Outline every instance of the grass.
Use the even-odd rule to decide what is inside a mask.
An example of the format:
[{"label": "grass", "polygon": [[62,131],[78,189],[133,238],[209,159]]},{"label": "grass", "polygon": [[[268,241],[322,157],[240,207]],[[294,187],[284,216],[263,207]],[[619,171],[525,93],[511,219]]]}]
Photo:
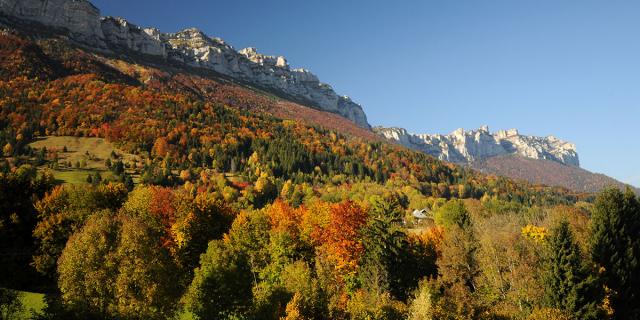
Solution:
[{"label": "grass", "polygon": [[[68,184],[79,184],[86,183],[87,177],[88,175],[100,170],[73,169],[57,169],[50,171],[53,173],[54,177],[58,182]],[[103,177],[105,176],[104,172],[99,172]]]},{"label": "grass", "polygon": [[181,311],[183,312],[179,312],[177,318],[179,320],[195,320],[196,318],[191,312],[185,311]]},{"label": "grass", "polygon": [[[97,171],[105,178],[112,174],[106,168],[105,161],[110,158],[113,152],[122,157],[123,162],[127,162],[140,161],[140,157],[123,152],[102,138],[59,136],[49,136],[40,138],[36,141],[30,144],[30,147],[40,149],[44,147],[49,151],[57,151],[58,163],[63,164],[69,162],[74,167],[70,168],[62,166],[57,169],[52,170],[53,175],[60,183],[73,184],[80,184],[85,183],[88,175]],[[76,163],[83,164],[82,168],[76,168]],[[66,152],[62,151],[66,148]]]},{"label": "grass", "polygon": [[20,312],[11,315],[11,319],[21,320],[24,319],[29,319],[33,318],[33,315],[39,313],[43,311],[46,305],[44,298],[44,294],[29,292],[19,292],[20,296],[20,300],[22,304],[22,309]]},{"label": "grass", "polygon": [[[45,147],[49,150],[57,150],[59,162],[70,162],[73,164],[84,161],[86,162],[86,169],[105,169],[105,160],[110,158],[112,151],[122,156],[124,162],[139,160],[137,156],[123,152],[102,138],[81,137],[59,136],[48,136],[39,139],[33,143],[29,144],[32,148],[36,148],[40,149]],[[66,146],[68,152],[62,152]]]},{"label": "grass", "polygon": [[44,294],[28,292],[23,292],[21,298],[23,305],[25,308],[25,316],[30,316],[32,312],[36,312],[36,313],[40,312],[45,308],[46,304],[44,300]]},{"label": "grass", "polygon": [[[20,292],[21,296],[20,297],[24,310],[16,315],[16,320],[24,320],[31,319],[33,315],[42,312],[46,306],[44,299],[44,294],[29,292]],[[176,318],[179,320],[192,320],[196,319],[194,315],[187,311],[179,311]]]}]

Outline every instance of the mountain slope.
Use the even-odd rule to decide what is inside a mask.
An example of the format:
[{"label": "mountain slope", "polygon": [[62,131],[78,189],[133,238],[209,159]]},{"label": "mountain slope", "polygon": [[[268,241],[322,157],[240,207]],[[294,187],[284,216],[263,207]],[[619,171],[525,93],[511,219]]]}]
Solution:
[{"label": "mountain slope", "polygon": [[442,160],[471,167],[486,173],[527,181],[536,184],[564,187],[574,191],[592,193],[600,191],[609,186],[625,188],[625,184],[605,175],[592,173],[579,167],[579,157],[574,144],[559,139],[553,136],[539,137],[522,135],[515,129],[501,130],[496,133],[490,133],[488,127],[484,126],[476,130],[467,131],[459,129],[447,135],[435,134],[412,134],[401,128],[386,128],[378,127],[373,130],[385,138],[415,150],[429,154]]},{"label": "mountain slope", "polygon": [[347,97],[338,95],[330,85],[320,82],[316,75],[304,69],[292,69],[284,57],[267,56],[259,53],[255,48],[248,48],[238,51],[219,38],[212,38],[195,28],[186,29],[175,33],[163,33],[154,28],[141,28],[121,18],[100,17],[100,11],[87,0],[0,0],[0,25],[12,27],[20,26],[24,30],[28,29],[38,35],[55,33],[63,35],[86,48],[102,54],[121,55],[136,55],[148,61],[212,71],[222,76],[270,91],[308,106],[340,115],[367,129],[371,128],[362,107]]},{"label": "mountain slope", "polygon": [[[484,173],[500,175],[516,179],[526,180],[532,183],[538,183],[555,186],[561,186],[579,192],[594,193],[598,192],[607,187],[616,187],[622,189],[626,188],[625,184],[605,175],[594,173],[578,167],[565,165],[554,161],[539,159],[534,159],[513,155],[491,157],[485,160],[474,163],[473,167]],[[640,189],[635,191],[640,194]]]},{"label": "mountain slope", "polygon": [[[486,195],[500,199],[517,199],[531,203],[568,203],[584,197],[561,188],[541,187],[485,175],[440,161],[424,154],[383,142],[382,138],[338,115],[309,108],[221,79],[207,78],[205,73],[191,73],[184,69],[158,68],[89,53],[69,45],[65,40],[54,38],[33,41],[14,35],[0,34],[0,47],[10,58],[25,53],[39,63],[13,65],[12,59],[0,60],[0,120],[0,145],[7,146],[24,161],[39,161],[32,156],[43,151],[29,149],[28,144],[43,136],[104,137],[124,152],[141,156],[144,161],[129,164],[131,174],[140,176],[144,183],[174,185],[180,183],[176,173],[184,170],[198,172],[211,169],[221,172],[242,173],[240,178],[255,182],[259,177],[251,167],[256,153],[265,166],[262,172],[273,178],[278,189],[289,179],[296,184],[323,185],[329,183],[347,186],[352,183],[362,181],[381,183],[391,180],[411,183],[416,190],[435,197],[465,197],[479,198]],[[60,164],[69,170],[75,170],[67,164]],[[13,165],[1,160],[0,166]]]}]

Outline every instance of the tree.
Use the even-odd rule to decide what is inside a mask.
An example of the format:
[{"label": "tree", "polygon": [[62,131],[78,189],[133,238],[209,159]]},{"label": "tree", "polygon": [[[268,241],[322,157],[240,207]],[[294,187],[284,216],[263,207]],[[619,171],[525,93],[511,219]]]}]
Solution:
[{"label": "tree", "polygon": [[193,313],[200,319],[226,319],[231,316],[245,314],[251,306],[253,277],[246,256],[230,248],[221,241],[215,240],[210,242],[206,253],[201,256],[200,265],[195,271],[195,276],[183,298],[186,308]]},{"label": "tree", "polygon": [[413,246],[409,243],[408,238],[402,226],[402,219],[403,209],[397,195],[392,195],[384,198],[378,198],[374,200],[370,211],[367,225],[363,231],[363,240],[365,251],[363,258],[363,269],[361,273],[362,280],[367,289],[377,291],[378,295],[389,289],[394,297],[405,300],[408,293],[417,287],[418,280],[427,275],[419,266],[414,265]]},{"label": "tree", "polygon": [[140,217],[125,217],[120,218],[123,222],[120,230],[118,247],[115,253],[118,261],[118,273],[115,279],[115,295],[118,313],[121,317],[131,319],[164,319],[171,318],[177,305],[176,302],[181,291],[178,279],[178,269],[167,248],[163,247],[159,240],[162,236]]},{"label": "tree", "polygon": [[5,157],[9,157],[13,155],[13,146],[9,143],[7,143],[3,148],[3,153]]},{"label": "tree", "polygon": [[443,310],[443,306],[439,302],[441,295],[441,291],[438,287],[438,285],[435,280],[425,279],[420,282],[417,290],[415,290],[413,299],[410,301],[408,311],[408,320],[423,320],[446,319],[454,318],[452,313],[447,314],[446,310]]},{"label": "tree", "polygon": [[456,201],[451,203],[451,209],[441,211],[441,217],[444,217],[445,234],[440,247],[441,254],[438,256],[437,263],[439,274],[438,281],[444,294],[441,302],[448,306],[453,314],[462,319],[473,318],[481,312],[475,296],[477,288],[477,279],[481,272],[477,259],[477,253],[479,245],[474,233],[470,217],[463,204]]},{"label": "tree", "polygon": [[454,226],[464,229],[469,227],[471,223],[470,217],[466,208],[463,201],[455,199],[457,200],[451,200],[444,204],[442,207],[438,208],[435,214],[435,220],[437,224],[443,226],[448,229]]},{"label": "tree", "polygon": [[171,232],[175,245],[172,249],[176,258],[180,263],[185,271],[185,275],[192,275],[193,270],[198,264],[201,255],[207,250],[208,244],[211,240],[222,238],[223,234],[228,231],[234,218],[234,214],[221,199],[216,198],[213,194],[207,192],[198,194],[194,197],[183,193],[178,195],[176,199],[177,205],[175,222],[171,226]]},{"label": "tree", "polygon": [[70,238],[58,261],[58,283],[64,304],[80,318],[166,319],[172,317],[181,290],[179,281],[176,280],[178,271],[167,249],[162,247],[157,232],[140,217],[133,217],[125,215],[113,216],[108,210],[91,216],[83,227]]},{"label": "tree", "polygon": [[152,150],[154,154],[160,157],[166,157],[170,150],[170,146],[166,138],[162,137],[158,138],[157,138],[155,142]]},{"label": "tree", "polygon": [[594,288],[593,279],[589,277],[588,271],[583,264],[581,251],[576,243],[568,222],[564,219],[551,232],[548,242],[548,251],[543,278],[545,293],[545,306],[552,308],[569,311],[578,319],[601,319],[598,308],[598,304],[602,299],[589,288]]},{"label": "tree", "polygon": [[18,288],[38,283],[42,281],[29,265],[31,261],[31,255],[35,249],[32,234],[34,228],[38,221],[33,202],[42,197],[53,185],[53,177],[46,173],[38,174],[36,168],[25,165],[6,173],[0,172],[0,287]]},{"label": "tree", "polygon": [[37,247],[32,264],[38,272],[52,279],[55,278],[56,263],[70,236],[83,226],[89,216],[104,209],[114,211],[121,206],[127,196],[127,191],[123,184],[106,184],[108,185],[90,186],[69,185],[56,187],[41,200],[35,204],[39,220],[33,231],[33,236],[36,240]]},{"label": "tree", "polygon": [[19,292],[12,290],[8,289],[0,288],[0,320],[9,320],[18,318],[19,314],[25,309],[20,298]]},{"label": "tree", "polygon": [[340,283],[344,283],[344,281],[353,280],[359,266],[360,259],[364,251],[364,247],[362,241],[362,229],[365,225],[367,220],[367,213],[357,204],[350,201],[346,201],[331,207],[329,223],[319,235],[322,245],[320,249],[333,267],[335,279]]},{"label": "tree", "polygon": [[569,320],[573,319],[571,315],[567,312],[563,310],[556,309],[550,308],[540,309],[534,310],[531,314],[526,320]]},{"label": "tree", "polygon": [[118,270],[118,265],[115,250],[118,244],[117,239],[118,229],[116,220],[110,215],[105,213],[92,216],[81,230],[73,235],[69,240],[58,261],[58,285],[65,305],[75,313],[78,317],[83,316],[87,318],[98,318],[113,317],[117,315],[115,291],[115,281]]},{"label": "tree", "polygon": [[328,309],[326,295],[320,286],[318,280],[314,278],[311,268],[307,264],[302,261],[297,261],[286,266],[282,272],[282,283],[285,289],[293,295],[286,307],[287,314],[287,318],[295,318],[296,313],[302,319],[328,319]]},{"label": "tree", "polygon": [[606,287],[612,290],[611,302],[614,312],[614,319],[636,319],[640,318],[640,260],[640,205],[638,200],[630,189],[624,193],[617,189],[609,189],[600,193],[596,201],[592,217],[592,230],[591,255],[593,260],[601,269],[601,275]]}]

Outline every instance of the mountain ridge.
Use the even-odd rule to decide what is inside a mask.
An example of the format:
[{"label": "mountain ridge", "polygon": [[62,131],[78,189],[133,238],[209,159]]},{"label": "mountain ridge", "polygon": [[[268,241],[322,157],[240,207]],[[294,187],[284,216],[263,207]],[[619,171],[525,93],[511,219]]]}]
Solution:
[{"label": "mountain ridge", "polygon": [[46,26],[68,31],[68,37],[72,40],[99,52],[113,53],[128,51],[186,66],[211,70],[239,81],[246,82],[259,87],[278,91],[299,101],[321,110],[338,114],[354,122],[363,128],[370,129],[366,115],[361,106],[346,96],[339,96],[330,85],[320,82],[317,76],[305,69],[291,69],[284,56],[270,56],[261,54],[254,48],[247,48],[237,51],[221,39],[209,37],[197,28],[190,28],[174,33],[162,33],[158,28],[142,28],[122,18],[100,16],[100,10],[89,1],[83,0],[0,0],[0,13],[10,18],[40,23]]},{"label": "mountain ridge", "polygon": [[377,127],[373,130],[388,139],[398,142],[403,145],[426,153],[445,161],[461,164],[469,164],[499,155],[518,154],[527,158],[551,160],[568,165],[579,167],[579,157],[575,145],[552,136],[542,137],[521,135],[517,129],[501,130],[494,133],[490,132],[488,126],[483,126],[478,129],[467,131],[461,128],[445,135],[439,134],[412,134],[401,128],[391,128]]},{"label": "mountain ridge", "polygon": [[449,134],[411,134],[405,129],[396,127],[386,128],[377,126],[373,129],[378,135],[411,149],[423,152],[444,161],[470,167],[486,174],[492,174],[507,177],[518,180],[525,180],[532,183],[563,187],[578,192],[595,193],[609,187],[615,187],[623,189],[629,186],[639,195],[640,189],[612,178],[603,174],[593,173],[580,167],[579,157],[576,146],[572,143],[561,140],[553,136],[542,137],[522,135],[516,129],[500,130],[492,134],[487,126],[483,126],[478,129],[467,131],[463,129],[458,129]]}]

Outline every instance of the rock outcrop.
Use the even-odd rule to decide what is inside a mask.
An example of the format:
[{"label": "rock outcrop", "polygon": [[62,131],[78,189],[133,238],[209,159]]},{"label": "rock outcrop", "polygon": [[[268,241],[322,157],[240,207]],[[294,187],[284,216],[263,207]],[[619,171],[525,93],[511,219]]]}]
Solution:
[{"label": "rock outcrop", "polygon": [[433,134],[411,134],[401,128],[374,128],[374,131],[388,139],[396,141],[401,144],[410,148],[427,153],[442,160],[460,164],[472,164],[495,156],[512,155],[517,155],[527,158],[549,160],[572,166],[579,167],[579,158],[574,144],[563,141],[553,136],[540,137],[520,135],[516,129],[506,130],[501,130],[494,134],[490,133],[487,125],[475,130],[467,131],[459,129],[447,135]]},{"label": "rock outcrop", "polygon": [[106,44],[107,47],[115,51],[129,50],[146,55],[159,56],[167,58],[167,47],[161,40],[161,34],[159,30],[154,28],[142,28],[131,23],[121,18],[107,17],[103,17],[100,21]]},{"label": "rock outcrop", "polygon": [[29,21],[35,21],[44,25],[67,31],[70,39],[101,51],[116,52],[130,51],[147,56],[160,57],[169,61],[182,63],[192,67],[208,69],[229,77],[269,90],[273,90],[322,110],[338,114],[365,128],[370,128],[362,107],[347,97],[338,95],[328,84],[320,82],[317,76],[305,69],[292,69],[285,58],[281,56],[269,56],[258,53],[255,48],[248,48],[237,51],[221,39],[209,37],[197,29],[192,28],[175,33],[163,33],[153,28],[142,28],[121,18],[100,17],[100,11],[87,0],[0,0],[0,13],[12,18]]},{"label": "rock outcrop", "polygon": [[68,30],[72,38],[87,45],[100,48],[104,48],[104,37],[101,26],[100,17],[100,11],[88,1],[84,0],[0,0],[0,12],[8,16],[24,20],[35,21],[47,26],[64,29]]}]

